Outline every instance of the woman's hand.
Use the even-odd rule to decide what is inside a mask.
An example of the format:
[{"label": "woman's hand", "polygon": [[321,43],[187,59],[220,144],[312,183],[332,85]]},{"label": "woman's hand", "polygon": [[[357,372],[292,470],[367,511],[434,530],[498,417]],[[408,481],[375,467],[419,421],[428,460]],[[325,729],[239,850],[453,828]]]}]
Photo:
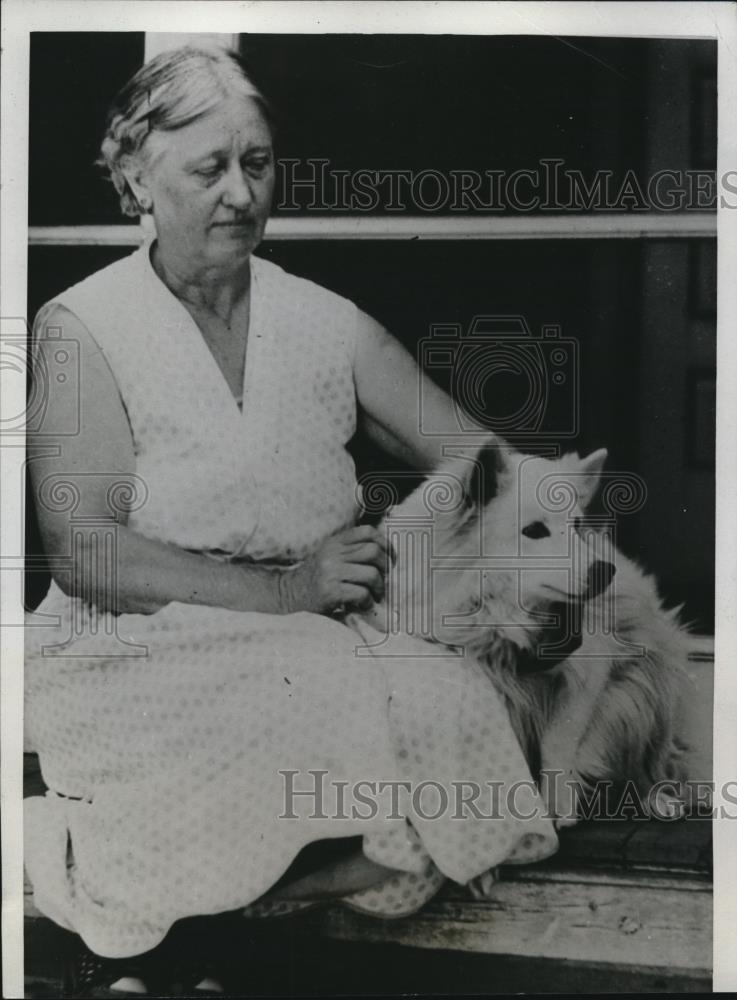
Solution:
[{"label": "woman's hand", "polygon": [[375,527],[365,525],[347,529],[328,538],[313,555],[309,557],[295,569],[282,574],[280,580],[280,595],[284,613],[302,611],[329,614],[344,608],[366,609],[384,597],[384,581],[390,558],[383,533]]}]

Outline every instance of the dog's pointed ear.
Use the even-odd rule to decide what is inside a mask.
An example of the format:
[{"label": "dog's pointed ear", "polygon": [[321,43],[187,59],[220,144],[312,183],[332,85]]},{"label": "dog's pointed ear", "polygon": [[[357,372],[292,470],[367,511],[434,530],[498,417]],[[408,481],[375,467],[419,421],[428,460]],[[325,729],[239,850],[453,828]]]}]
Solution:
[{"label": "dog's pointed ear", "polygon": [[580,506],[584,509],[590,504],[598,489],[602,470],[608,456],[607,450],[602,448],[597,450],[586,457],[580,460],[580,475],[576,477],[576,485]]},{"label": "dog's pointed ear", "polygon": [[501,475],[507,468],[506,456],[500,446],[484,445],[475,457],[470,477],[466,485],[466,497],[469,505],[480,509],[485,506],[496,497],[499,491],[499,480]]}]

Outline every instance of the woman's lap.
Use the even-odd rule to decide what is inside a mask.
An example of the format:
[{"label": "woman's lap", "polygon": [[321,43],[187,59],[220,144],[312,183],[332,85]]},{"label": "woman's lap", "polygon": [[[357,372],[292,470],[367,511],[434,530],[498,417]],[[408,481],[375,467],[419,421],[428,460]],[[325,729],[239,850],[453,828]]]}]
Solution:
[{"label": "woman's lap", "polygon": [[[360,637],[336,621],[308,614],[280,617],[171,606],[153,617],[123,616],[117,621],[128,637],[149,647],[149,658],[34,660],[29,671],[28,721],[49,787],[87,800],[74,803],[54,796],[29,802],[28,827],[32,880],[41,884],[40,908],[86,934],[90,946],[108,955],[113,948],[151,947],[176,918],[237,908],[255,901],[279,880],[307,843],[365,836],[368,856],[379,864],[409,872],[419,883],[401,888],[413,900],[429,860],[419,841],[409,842],[404,819],[388,820],[383,812],[367,822],[360,814],[339,818],[339,789],[363,781],[494,776],[496,753],[512,777],[523,765],[508,740],[508,724],[493,691],[480,688],[460,662],[423,657],[408,647],[400,658],[357,656]],[[421,835],[460,881],[497,862],[515,838],[505,823],[477,826],[473,847],[455,822],[427,824]],[[72,847],[74,866],[64,872],[67,839]],[[466,743],[465,723],[475,739]],[[348,794],[343,814],[352,810]]]},{"label": "woman's lap", "polygon": [[[120,616],[120,632],[149,650],[147,657],[87,658],[66,656],[31,659],[27,667],[27,727],[32,747],[38,750],[47,770],[53,758],[75,759],[75,772],[86,763],[108,783],[114,773],[121,781],[145,765],[150,770],[186,754],[219,747],[225,754],[248,748],[258,756],[258,743],[275,743],[290,755],[290,765],[304,766],[311,746],[324,744],[331,729],[340,728],[347,715],[354,718],[353,734],[372,744],[383,737],[375,716],[386,715],[387,694],[381,672],[354,653],[359,638],[345,626],[325,618],[304,614],[288,616],[244,615],[205,608],[184,609],[155,622],[159,616]],[[372,717],[371,728],[360,724],[367,715]],[[295,761],[301,748],[307,755]]]}]

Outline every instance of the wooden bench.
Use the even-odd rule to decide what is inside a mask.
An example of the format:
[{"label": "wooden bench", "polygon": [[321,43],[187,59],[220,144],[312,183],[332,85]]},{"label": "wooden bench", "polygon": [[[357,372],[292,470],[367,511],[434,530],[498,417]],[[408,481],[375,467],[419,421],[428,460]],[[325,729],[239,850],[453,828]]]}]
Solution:
[{"label": "wooden bench", "polygon": [[[710,818],[690,818],[673,822],[631,820],[591,820],[561,833],[561,848],[554,858],[536,865],[503,867],[492,900],[476,902],[464,888],[449,885],[416,916],[392,920],[375,919],[334,904],[289,918],[243,922],[242,939],[233,946],[241,950],[243,973],[238,995],[362,993],[642,992],[711,991],[712,954],[712,867]],[[688,771],[694,779],[707,780],[711,775],[711,698],[713,665],[709,645],[696,643],[692,663],[695,696],[684,725],[695,747]],[[29,885],[26,912],[27,996],[59,996],[58,963],[60,932],[34,909]],[[44,792],[35,756],[26,755],[25,795]]]},{"label": "wooden bench", "polygon": [[[588,991],[609,990],[610,977],[641,983],[661,981],[669,989],[710,989],[712,948],[711,821],[690,819],[670,824],[654,821],[591,821],[561,834],[561,849],[554,859],[537,865],[503,868],[492,899],[477,903],[461,887],[448,887],[417,915],[396,921],[378,920],[335,906],[305,915],[302,932],[307,936],[374,945],[398,945],[415,949],[436,949],[478,955],[544,961],[548,972],[555,964],[559,978],[566,971],[588,972]],[[470,982],[457,983],[456,991],[475,989]],[[546,973],[537,991],[550,991]],[[533,982],[521,989],[536,989]]]},{"label": "wooden bench", "polygon": [[[258,932],[257,965],[250,949],[243,959],[243,991],[265,994],[352,992],[508,992],[711,991],[711,822],[705,819],[689,819],[676,822],[593,820],[561,833],[561,849],[554,859],[536,865],[504,868],[492,900],[477,903],[461,887],[447,887],[416,916],[387,921],[361,915],[336,905],[289,918],[262,921]],[[60,935],[29,905],[26,918],[28,996],[59,995],[54,957],[60,950]],[[244,926],[244,952],[253,930]]]}]

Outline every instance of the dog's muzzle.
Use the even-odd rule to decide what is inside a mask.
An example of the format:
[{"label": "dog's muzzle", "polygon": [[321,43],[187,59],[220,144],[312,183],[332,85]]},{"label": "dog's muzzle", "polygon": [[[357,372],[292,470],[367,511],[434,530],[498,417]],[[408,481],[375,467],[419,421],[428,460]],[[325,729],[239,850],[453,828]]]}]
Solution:
[{"label": "dog's muzzle", "polygon": [[593,598],[604,592],[609,586],[616,572],[616,568],[612,563],[605,561],[597,560],[589,567],[587,575],[587,587],[585,597],[589,599]]}]

